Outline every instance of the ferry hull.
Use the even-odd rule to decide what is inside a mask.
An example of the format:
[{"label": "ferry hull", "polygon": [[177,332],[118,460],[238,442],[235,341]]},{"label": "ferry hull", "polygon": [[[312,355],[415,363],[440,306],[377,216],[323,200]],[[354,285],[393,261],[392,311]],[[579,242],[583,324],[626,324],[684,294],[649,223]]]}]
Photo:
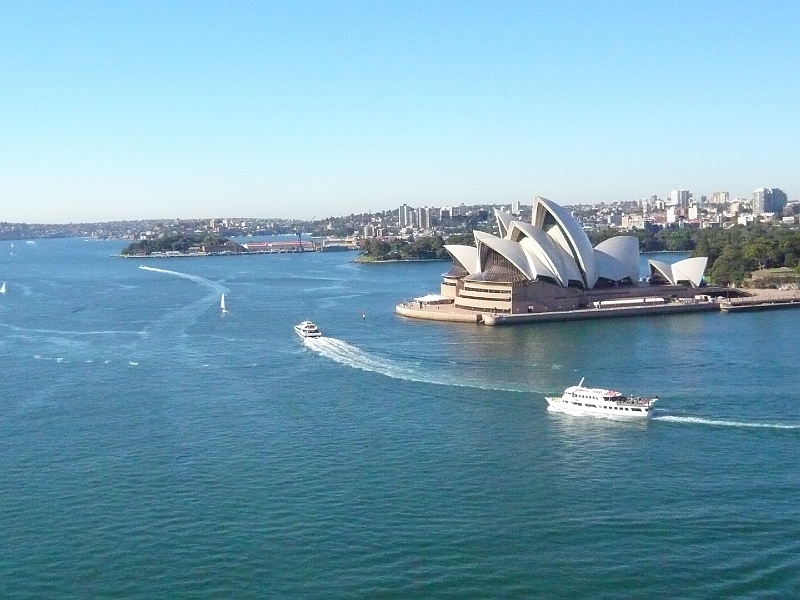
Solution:
[{"label": "ferry hull", "polygon": [[632,406],[620,406],[616,407],[608,406],[604,408],[600,407],[596,407],[576,406],[559,398],[551,398],[547,397],[548,406],[548,410],[576,416],[592,416],[596,417],[629,420],[627,419],[639,420],[646,419],[651,416],[653,411],[652,407]]}]

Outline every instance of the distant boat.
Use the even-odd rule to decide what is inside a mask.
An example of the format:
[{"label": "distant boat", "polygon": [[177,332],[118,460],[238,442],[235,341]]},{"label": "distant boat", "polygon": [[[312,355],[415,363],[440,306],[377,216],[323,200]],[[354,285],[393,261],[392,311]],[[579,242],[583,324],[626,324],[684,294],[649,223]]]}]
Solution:
[{"label": "distant boat", "polygon": [[6,283],[4,282],[3,282],[1,287],[0,285],[0,294],[5,294],[6,292]]},{"label": "distant boat", "polygon": [[224,292],[221,296],[221,307],[222,313],[228,313],[228,312],[225,305],[225,297]]},{"label": "distant boat", "polygon": [[36,242],[31,240],[29,240],[25,242],[27,243],[25,244],[36,244]]},{"label": "distant boat", "polygon": [[313,322],[306,320],[297,325],[294,326],[294,330],[300,337],[305,338],[317,338],[322,336],[321,332]]}]

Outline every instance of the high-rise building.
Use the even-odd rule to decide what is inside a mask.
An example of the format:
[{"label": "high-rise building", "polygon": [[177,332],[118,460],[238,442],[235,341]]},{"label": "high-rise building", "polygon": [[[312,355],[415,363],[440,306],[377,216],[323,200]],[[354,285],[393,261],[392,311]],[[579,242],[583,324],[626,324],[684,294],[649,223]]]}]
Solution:
[{"label": "high-rise building", "polygon": [[725,191],[717,191],[712,194],[711,200],[711,204],[720,205],[725,205],[729,203],[729,192]]},{"label": "high-rise building", "polygon": [[761,214],[767,212],[766,208],[768,191],[766,188],[759,188],[755,190],[754,189],[752,202],[753,208],[753,212],[756,214]]},{"label": "high-rise building", "polygon": [[450,206],[443,206],[440,210],[440,218],[443,219],[451,219],[453,215],[452,212],[452,207]]},{"label": "high-rise building", "polygon": [[409,227],[413,225],[413,213],[414,209],[406,204],[403,204],[399,210],[399,217],[398,222],[400,228]]},{"label": "high-rise building", "polygon": [[689,204],[689,200],[692,196],[688,190],[672,190],[670,194],[670,204],[682,208],[687,208]]},{"label": "high-rise building", "polygon": [[421,207],[416,209],[416,220],[417,224],[420,229],[430,229],[431,225],[431,209],[428,207]]},{"label": "high-rise building", "polygon": [[777,213],[782,212],[787,203],[787,195],[780,188],[758,188],[753,193],[753,198],[752,202],[754,214],[773,213]]},{"label": "high-rise building", "polygon": [[520,213],[520,201],[516,200],[511,202],[511,213],[514,215],[519,215]]}]

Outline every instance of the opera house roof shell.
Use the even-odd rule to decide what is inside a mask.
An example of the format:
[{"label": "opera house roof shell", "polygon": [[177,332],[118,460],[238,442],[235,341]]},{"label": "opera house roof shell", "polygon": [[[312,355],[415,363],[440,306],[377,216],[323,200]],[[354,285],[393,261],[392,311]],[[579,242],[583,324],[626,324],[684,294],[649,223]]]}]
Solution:
[{"label": "opera house roof shell", "polygon": [[[640,259],[638,239],[633,236],[617,236],[606,240],[594,247],[578,221],[563,207],[542,197],[535,197],[531,223],[516,220],[507,212],[495,210],[500,236],[478,231],[474,232],[476,246],[445,245],[455,262],[448,276],[463,277],[465,281],[491,281],[512,283],[542,280],[564,287],[592,289],[601,281],[609,284],[638,281]],[[687,282],[694,286],[701,285],[706,258],[692,258],[671,265],[658,261],[649,261],[651,274],[670,283]]]}]

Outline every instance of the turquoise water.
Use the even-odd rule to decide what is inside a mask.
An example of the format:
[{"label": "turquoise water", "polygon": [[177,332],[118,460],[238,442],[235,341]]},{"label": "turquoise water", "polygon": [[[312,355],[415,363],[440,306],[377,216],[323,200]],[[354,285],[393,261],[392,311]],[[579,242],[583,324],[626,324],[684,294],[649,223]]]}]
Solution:
[{"label": "turquoise water", "polygon": [[[501,598],[796,597],[800,588],[800,362],[797,351],[800,311],[694,315],[495,328],[405,320],[392,313],[397,301],[436,290],[445,263],[354,265],[350,253],[150,260],[144,264],[177,274],[143,271],[137,261],[111,258],[123,243],[56,240],[0,245],[0,276],[9,290],[0,299],[0,370],[4,386],[0,414],[0,598]],[[547,413],[543,397],[583,378],[587,384],[661,396],[655,419],[648,423],[625,423]],[[327,338],[305,345],[291,327],[307,317],[317,322]],[[224,291],[229,314],[221,315],[218,298]]]}]

